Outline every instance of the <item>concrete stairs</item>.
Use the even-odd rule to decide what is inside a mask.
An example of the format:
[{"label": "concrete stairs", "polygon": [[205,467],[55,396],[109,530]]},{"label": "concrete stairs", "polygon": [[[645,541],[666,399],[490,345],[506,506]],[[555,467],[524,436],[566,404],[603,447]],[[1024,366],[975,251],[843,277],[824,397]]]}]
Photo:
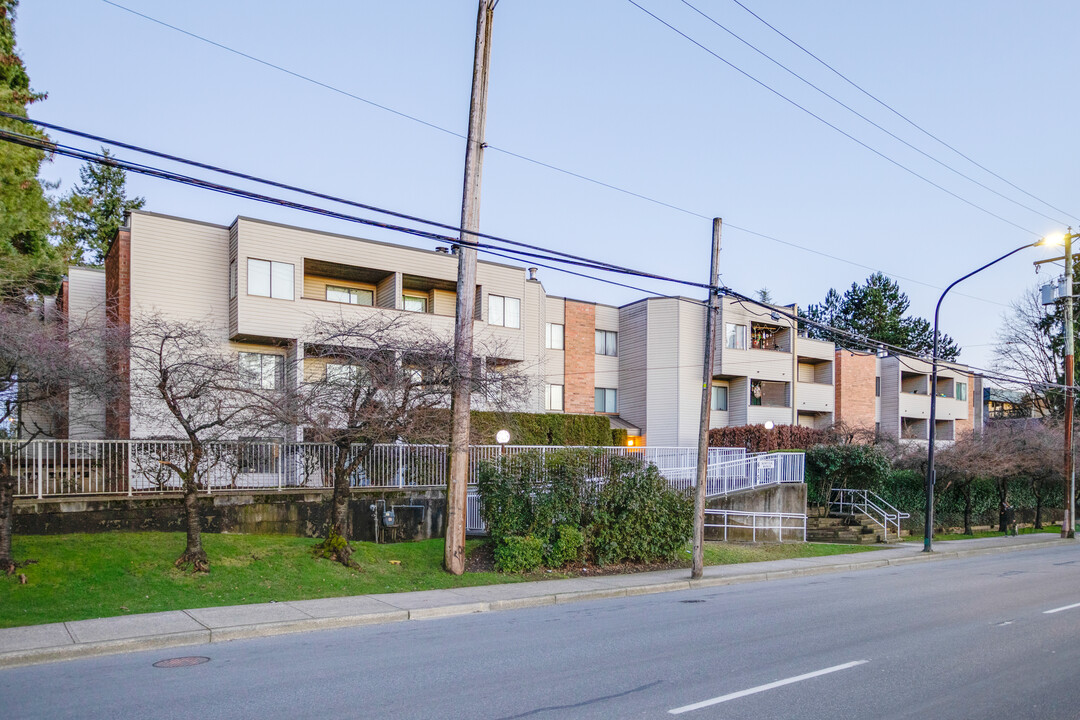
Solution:
[{"label": "concrete stairs", "polygon": [[[807,540],[810,541],[860,545],[882,543],[886,542],[883,529],[867,517],[862,515],[831,516],[823,517],[818,516],[816,508],[808,508],[807,529]],[[889,533],[888,542],[899,542],[894,533]],[[900,534],[905,537],[911,533],[903,529]]]}]

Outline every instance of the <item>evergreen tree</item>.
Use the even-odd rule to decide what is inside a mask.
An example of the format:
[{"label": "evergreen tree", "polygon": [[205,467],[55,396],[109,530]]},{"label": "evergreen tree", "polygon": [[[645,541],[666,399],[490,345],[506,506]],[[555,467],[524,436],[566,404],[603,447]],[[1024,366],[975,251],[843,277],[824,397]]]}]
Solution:
[{"label": "evergreen tree", "polygon": [[[70,263],[95,266],[101,266],[109,246],[122,224],[125,213],[143,207],[146,199],[139,197],[128,199],[125,192],[126,172],[121,168],[109,163],[87,162],[79,171],[81,183],[57,203],[57,216],[53,231],[61,254]],[[107,161],[110,157],[109,150],[101,148]]]},{"label": "evergreen tree", "polygon": [[[45,293],[55,289],[63,272],[58,256],[48,241],[50,222],[50,206],[38,177],[40,167],[47,155],[42,151],[0,141],[0,288],[1,300],[20,297],[26,292]],[[25,67],[16,50],[14,22],[18,0],[0,0],[0,111],[26,118],[28,106],[45,98],[45,94],[32,91]],[[47,140],[45,134],[32,126],[0,116],[0,129]]]},{"label": "evergreen tree", "polygon": [[[867,350],[876,350],[874,341],[906,348],[920,354],[931,355],[933,347],[933,328],[925,318],[905,315],[911,303],[906,294],[900,291],[899,285],[881,273],[873,273],[862,286],[854,282],[842,296],[834,289],[830,289],[822,303],[809,305],[804,315],[808,319],[866,339],[860,342],[809,326],[810,337],[834,340],[846,346]],[[938,346],[938,357],[945,360],[956,360],[961,350],[948,334],[940,334]]]}]

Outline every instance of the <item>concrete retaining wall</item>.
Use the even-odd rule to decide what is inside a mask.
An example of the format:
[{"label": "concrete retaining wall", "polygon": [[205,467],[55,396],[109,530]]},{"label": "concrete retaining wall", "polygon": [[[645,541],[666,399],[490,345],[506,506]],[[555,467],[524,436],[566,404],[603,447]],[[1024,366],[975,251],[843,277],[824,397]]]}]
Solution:
[{"label": "concrete retaining wall", "polygon": [[[730,495],[710,500],[707,505],[711,509],[723,509],[735,511],[763,513],[806,513],[806,505],[807,493],[805,484],[782,484],[769,487],[738,492]],[[727,533],[728,541],[749,542],[755,537],[751,529],[736,529],[728,528]],[[797,523],[801,529],[798,533],[791,529],[784,531],[784,541],[802,541],[801,521],[786,520],[784,528],[793,528]],[[757,541],[776,541],[780,539],[776,531],[763,531],[759,529],[756,534]],[[706,528],[706,540],[724,540],[724,531],[721,529]]]},{"label": "concrete retaining wall", "polygon": [[[71,499],[20,499],[16,501],[14,522],[16,535],[55,534],[121,531],[184,531],[181,494],[148,497],[123,497]],[[279,492],[233,493],[201,497],[204,531],[218,533],[280,534],[307,537],[318,537],[324,530],[330,511],[330,493],[299,490],[286,490]],[[398,490],[376,491],[366,490],[354,492],[350,504],[352,515],[352,540],[375,541],[375,522],[369,506],[376,504],[380,510],[394,508],[400,527],[380,530],[380,541],[417,540],[443,536],[445,524],[445,492],[441,490],[402,491]]]}]

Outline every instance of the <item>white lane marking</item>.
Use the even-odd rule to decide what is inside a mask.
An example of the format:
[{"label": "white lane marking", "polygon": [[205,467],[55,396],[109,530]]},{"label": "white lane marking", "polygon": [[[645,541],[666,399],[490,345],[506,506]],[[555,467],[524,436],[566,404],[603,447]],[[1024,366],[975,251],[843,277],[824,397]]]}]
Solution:
[{"label": "white lane marking", "polygon": [[842,664],[762,685],[692,704],[669,710],[669,714],[680,714],[740,698],[790,684],[855,667],[870,662],[866,660],[860,660]]},{"label": "white lane marking", "polygon": [[1043,612],[1043,614],[1051,614],[1080,607],[1080,603],[1077,603],[1069,605],[1049,610]]}]

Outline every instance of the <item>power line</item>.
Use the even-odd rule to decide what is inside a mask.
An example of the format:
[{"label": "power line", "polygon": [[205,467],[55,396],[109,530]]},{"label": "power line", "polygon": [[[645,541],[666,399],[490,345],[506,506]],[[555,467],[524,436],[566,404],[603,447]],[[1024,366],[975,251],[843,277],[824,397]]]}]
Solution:
[{"label": "power line", "polygon": [[[101,0],[106,4],[225,51],[368,105],[461,139],[465,139],[464,135],[434,123],[398,110],[290,69],[271,62],[163,21],[110,0]],[[488,143],[486,149],[506,155],[564,175],[699,219],[711,220],[713,216],[705,214],[631,190]],[[939,290],[943,288],[915,279],[864,264],[789,241],[781,240],[773,236],[729,223],[724,223],[727,228],[740,231],[832,260],[840,262]],[[956,293],[982,302],[1005,306],[1005,304],[963,293]]]},{"label": "power line", "polygon": [[916,129],[967,161],[1013,188],[1057,212],[1064,214],[1080,223],[1080,218],[1040,198],[1016,185],[992,170],[983,165],[915,122],[859,85],[808,49],[771,24],[744,4],[738,0],[732,0],[736,4],[776,33],[842,79],[850,85]]},{"label": "power line", "polygon": [[645,8],[635,0],[626,0],[647,15],[753,82],[837,132],[895,166],[943,192],[972,207],[1011,226],[1036,237],[1040,234],[1011,221],[972,201],[948,189],[869,145],[802,105],[732,63],[714,51]]},{"label": "power line", "polygon": [[[113,166],[131,172],[233,196],[380,228],[449,243],[476,247],[479,252],[512,259],[522,256],[547,260],[551,262],[575,265],[605,272],[642,277],[692,286],[709,288],[705,284],[659,276],[627,268],[621,268],[585,258],[576,260],[544,254],[511,249],[494,249],[480,242],[470,242],[428,231],[386,223],[254,192],[176,173],[158,168],[76,148],[0,129],[0,140],[88,162]],[[892,352],[918,359],[924,359],[912,350],[838,329],[794,314],[782,306],[773,305],[756,300],[729,287],[724,286],[710,289],[788,318],[793,322],[792,331],[796,331],[800,323],[816,327],[823,331],[850,338],[860,345],[887,348]],[[668,297],[635,286],[550,265],[544,265],[553,270],[636,290],[651,296]],[[683,297],[674,297],[679,301],[702,305],[706,303]],[[529,246],[542,251],[547,249],[537,246]],[[1015,382],[1026,382],[1020,378]]]},{"label": "power line", "polygon": [[687,0],[680,0],[683,4],[757,53],[805,84],[900,143],[946,169],[1011,203],[1061,225],[1067,225],[1068,222],[1049,216],[1037,209],[1016,200],[966,174],[897,135],[812,82],[752,44],[691,3]]}]

